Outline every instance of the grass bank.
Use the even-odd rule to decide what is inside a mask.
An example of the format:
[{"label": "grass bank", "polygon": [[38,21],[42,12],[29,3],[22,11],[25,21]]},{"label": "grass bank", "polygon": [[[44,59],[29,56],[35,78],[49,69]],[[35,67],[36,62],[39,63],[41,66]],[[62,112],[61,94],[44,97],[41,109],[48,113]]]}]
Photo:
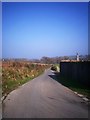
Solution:
[{"label": "grass bank", "polygon": [[3,62],[2,67],[2,94],[4,95],[9,93],[13,90],[17,88],[19,86],[20,86],[25,83],[29,81],[43,73],[45,69],[49,68],[50,66],[51,65],[41,64],[36,64],[28,62],[23,62],[17,61],[19,62],[13,61],[5,61],[7,62]]}]

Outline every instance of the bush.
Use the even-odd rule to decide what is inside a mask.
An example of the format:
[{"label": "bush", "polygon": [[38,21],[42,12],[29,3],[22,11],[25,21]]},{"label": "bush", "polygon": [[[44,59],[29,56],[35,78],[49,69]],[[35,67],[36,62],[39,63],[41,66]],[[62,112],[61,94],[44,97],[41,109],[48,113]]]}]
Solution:
[{"label": "bush", "polygon": [[52,66],[51,69],[52,70],[57,71],[57,67],[56,66]]}]

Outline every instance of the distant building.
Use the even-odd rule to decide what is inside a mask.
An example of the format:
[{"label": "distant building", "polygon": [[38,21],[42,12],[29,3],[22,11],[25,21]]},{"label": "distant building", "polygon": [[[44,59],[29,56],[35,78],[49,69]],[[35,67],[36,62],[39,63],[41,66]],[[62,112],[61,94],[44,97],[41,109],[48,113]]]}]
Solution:
[{"label": "distant building", "polygon": [[79,61],[79,56],[77,52],[77,61]]},{"label": "distant building", "polygon": [[2,61],[5,61],[3,58]]}]

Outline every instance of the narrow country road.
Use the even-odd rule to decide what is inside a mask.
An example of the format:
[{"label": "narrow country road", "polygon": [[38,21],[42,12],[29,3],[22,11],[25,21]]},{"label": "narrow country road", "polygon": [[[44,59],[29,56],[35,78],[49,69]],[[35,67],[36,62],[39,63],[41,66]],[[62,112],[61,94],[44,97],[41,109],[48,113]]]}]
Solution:
[{"label": "narrow country road", "polygon": [[88,118],[88,108],[87,104],[83,102],[83,100],[72,91],[69,89],[65,87],[56,81],[51,77],[49,77],[54,75],[54,73],[49,69],[48,68],[43,74],[31,81],[27,83],[10,93],[5,100],[3,104],[3,118]]}]

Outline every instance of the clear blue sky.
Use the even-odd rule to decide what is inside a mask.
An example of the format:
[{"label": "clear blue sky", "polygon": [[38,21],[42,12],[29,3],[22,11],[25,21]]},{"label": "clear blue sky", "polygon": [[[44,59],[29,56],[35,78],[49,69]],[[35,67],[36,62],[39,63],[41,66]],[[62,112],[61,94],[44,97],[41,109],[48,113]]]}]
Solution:
[{"label": "clear blue sky", "polygon": [[88,54],[88,3],[83,3],[79,2],[75,3],[74,2],[70,3],[63,2],[57,3],[49,3],[51,2],[44,3],[36,2],[38,3],[30,2],[19,2],[11,3],[7,2],[9,3],[3,3],[2,10],[3,28],[2,33],[3,31],[3,57],[6,58],[40,58],[43,56],[53,57],[57,56],[72,55],[76,55],[76,52],[83,55]]}]

